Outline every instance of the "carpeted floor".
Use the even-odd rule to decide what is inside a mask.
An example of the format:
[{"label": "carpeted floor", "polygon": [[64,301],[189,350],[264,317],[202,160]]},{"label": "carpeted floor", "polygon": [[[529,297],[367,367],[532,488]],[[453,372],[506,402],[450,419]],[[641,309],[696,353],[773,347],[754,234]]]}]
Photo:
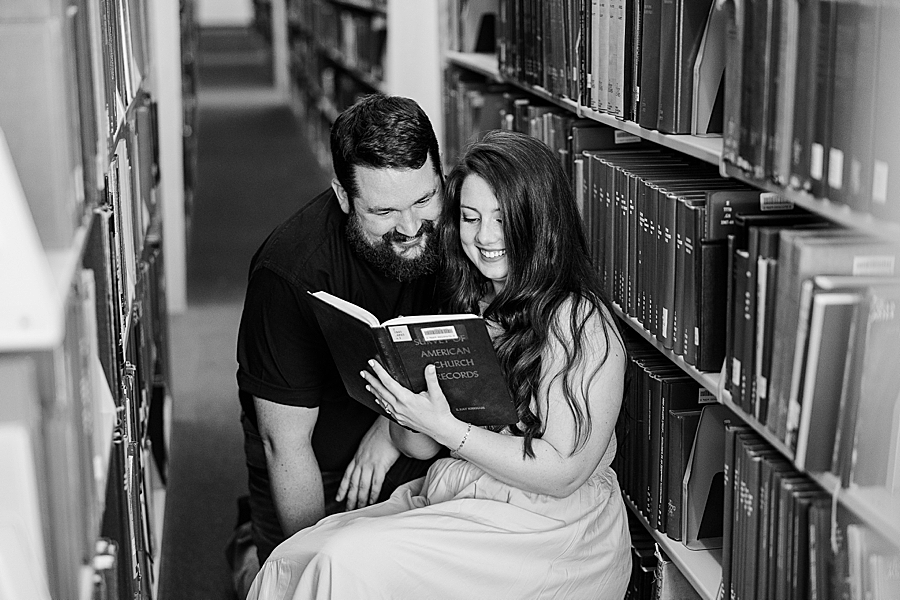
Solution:
[{"label": "carpeted floor", "polygon": [[324,173],[307,146],[301,128],[288,107],[232,104],[204,106],[202,92],[214,88],[216,92],[243,91],[268,85],[268,61],[239,59],[245,53],[260,57],[261,41],[251,33],[234,30],[206,32],[201,37],[200,100],[198,122],[198,177],[188,249],[188,311],[170,317],[173,376],[173,401],[169,472],[163,530],[159,591],[160,600],[233,600],[224,547],[237,518],[236,498],[247,492],[235,374],[235,343],[249,259],[271,229],[329,183],[330,174]]}]

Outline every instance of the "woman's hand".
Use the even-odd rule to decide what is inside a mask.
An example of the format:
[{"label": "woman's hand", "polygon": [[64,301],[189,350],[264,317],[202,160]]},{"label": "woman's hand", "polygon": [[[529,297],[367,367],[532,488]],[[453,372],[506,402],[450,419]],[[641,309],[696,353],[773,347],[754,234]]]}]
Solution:
[{"label": "woman's hand", "polygon": [[361,374],[368,383],[367,387],[375,396],[377,403],[400,424],[412,430],[426,434],[435,439],[440,439],[437,433],[449,423],[456,420],[452,413],[438,381],[434,365],[428,365],[425,370],[426,392],[414,393],[401,385],[374,359],[368,363],[375,375],[364,370]]}]

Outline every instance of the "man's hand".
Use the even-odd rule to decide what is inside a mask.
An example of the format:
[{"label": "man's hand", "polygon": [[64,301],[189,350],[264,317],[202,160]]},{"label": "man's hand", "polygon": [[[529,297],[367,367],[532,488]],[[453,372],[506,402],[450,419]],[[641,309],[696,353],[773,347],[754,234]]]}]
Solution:
[{"label": "man's hand", "polygon": [[337,493],[336,500],[340,502],[346,498],[346,509],[349,510],[375,503],[379,497],[386,473],[400,456],[400,452],[395,446],[390,437],[389,428],[390,421],[384,417],[379,416],[363,438],[352,460],[347,467]]}]

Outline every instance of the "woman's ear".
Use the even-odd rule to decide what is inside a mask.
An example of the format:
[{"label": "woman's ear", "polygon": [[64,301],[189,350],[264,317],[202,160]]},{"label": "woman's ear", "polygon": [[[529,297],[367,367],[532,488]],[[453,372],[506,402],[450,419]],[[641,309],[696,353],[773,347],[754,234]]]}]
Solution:
[{"label": "woman's ear", "polygon": [[349,214],[351,205],[348,195],[346,191],[336,178],[333,178],[331,184],[333,190],[338,199],[340,207],[345,214]]}]

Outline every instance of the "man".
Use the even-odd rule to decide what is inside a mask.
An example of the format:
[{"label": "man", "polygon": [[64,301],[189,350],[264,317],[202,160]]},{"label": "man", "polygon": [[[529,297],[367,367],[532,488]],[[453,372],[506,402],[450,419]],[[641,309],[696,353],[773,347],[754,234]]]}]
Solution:
[{"label": "man", "polygon": [[435,227],[442,205],[442,174],[437,141],[427,114],[412,100],[379,95],[367,96],[338,116],[330,132],[334,177],[331,189],[320,194],[272,232],[253,257],[237,345],[239,387],[249,480],[252,535],[260,565],[279,542],[331,513],[368,505],[386,497],[397,485],[423,474],[428,465],[402,456],[389,438],[388,422],[347,395],[305,293],[322,289],[364,307],[381,320],[402,314],[433,312],[434,275],[438,260]]}]

